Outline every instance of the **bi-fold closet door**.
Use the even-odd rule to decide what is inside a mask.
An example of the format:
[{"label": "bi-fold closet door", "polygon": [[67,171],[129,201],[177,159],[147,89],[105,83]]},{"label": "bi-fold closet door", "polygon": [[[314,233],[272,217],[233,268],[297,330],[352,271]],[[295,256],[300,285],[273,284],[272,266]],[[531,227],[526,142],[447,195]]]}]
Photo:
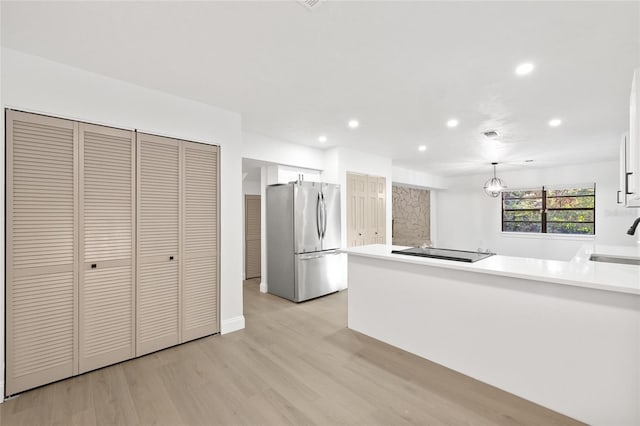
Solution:
[{"label": "bi-fold closet door", "polygon": [[15,111],[7,111],[7,225],[6,395],[11,394],[200,337],[218,332],[218,147]]},{"label": "bi-fold closet door", "polygon": [[11,111],[6,113],[6,364],[6,390],[7,395],[67,377],[78,373],[78,187],[78,122]]},{"label": "bi-fold closet door", "polygon": [[135,143],[134,132],[102,126],[79,123],[79,185],[80,189],[79,220],[79,250],[80,254],[79,279],[79,371],[81,373],[134,357],[135,315]]},{"label": "bi-fold closet door", "polygon": [[214,146],[146,134],[137,133],[138,159],[138,255],[137,300],[137,356],[190,340],[218,332],[218,239],[218,148]]},{"label": "bi-fold closet door", "polygon": [[134,357],[134,239],[135,213],[134,132],[15,111],[7,111],[7,298],[6,393],[10,395],[37,386]]}]

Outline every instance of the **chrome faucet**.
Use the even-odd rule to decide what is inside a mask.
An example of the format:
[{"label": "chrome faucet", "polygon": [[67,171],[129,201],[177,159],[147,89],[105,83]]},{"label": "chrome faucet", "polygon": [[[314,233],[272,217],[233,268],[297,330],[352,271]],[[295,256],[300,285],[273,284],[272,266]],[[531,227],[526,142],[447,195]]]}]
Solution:
[{"label": "chrome faucet", "polygon": [[640,223],[640,217],[638,217],[633,223],[632,225],[627,232],[628,235],[634,235],[638,226]]}]

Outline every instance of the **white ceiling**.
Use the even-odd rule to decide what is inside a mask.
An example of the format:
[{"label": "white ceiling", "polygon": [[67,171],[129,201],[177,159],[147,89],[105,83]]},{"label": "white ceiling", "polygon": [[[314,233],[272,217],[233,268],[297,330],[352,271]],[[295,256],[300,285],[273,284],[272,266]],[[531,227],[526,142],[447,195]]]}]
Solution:
[{"label": "white ceiling", "polygon": [[[345,146],[394,158],[394,164],[449,175],[484,171],[491,160],[519,165],[532,158],[536,167],[615,158],[620,135],[627,127],[630,82],[634,68],[640,66],[640,2],[372,2],[328,0],[311,12],[293,0],[274,2],[6,2],[2,3],[2,45],[138,84],[243,113],[244,129],[291,142],[321,147]],[[531,76],[519,77],[513,73],[515,66],[527,60],[537,65]],[[504,135],[499,142],[485,142],[479,132],[496,128]],[[362,123],[359,129],[349,130],[345,123],[354,116]],[[555,116],[564,120],[563,126],[551,129],[546,123]],[[447,128],[444,123],[453,116],[461,121],[456,129]],[[321,133],[330,139],[324,146],[316,140]],[[417,145],[427,145],[427,152],[418,153]]]}]

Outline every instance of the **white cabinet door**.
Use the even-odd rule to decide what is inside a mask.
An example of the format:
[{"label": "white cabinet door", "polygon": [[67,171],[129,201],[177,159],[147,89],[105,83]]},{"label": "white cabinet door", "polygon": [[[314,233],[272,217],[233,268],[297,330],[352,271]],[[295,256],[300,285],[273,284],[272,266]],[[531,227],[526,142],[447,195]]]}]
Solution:
[{"label": "white cabinet door", "polygon": [[627,133],[622,136],[620,145],[619,156],[619,188],[616,195],[616,202],[625,206],[627,205],[627,201],[628,181],[629,175],[627,174],[628,166],[628,141],[629,135]]},{"label": "white cabinet door", "polygon": [[627,207],[640,207],[640,68],[635,70],[632,85],[630,103],[630,122],[629,143],[627,161],[628,186],[627,197]]}]

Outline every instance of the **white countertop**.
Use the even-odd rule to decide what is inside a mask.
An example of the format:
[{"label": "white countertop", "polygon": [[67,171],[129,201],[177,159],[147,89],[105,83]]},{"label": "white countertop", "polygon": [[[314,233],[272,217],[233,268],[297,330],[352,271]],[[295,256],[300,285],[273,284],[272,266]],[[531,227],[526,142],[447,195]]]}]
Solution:
[{"label": "white countertop", "polygon": [[626,246],[609,246],[589,244],[584,244],[571,261],[562,261],[495,255],[473,263],[462,262],[412,256],[392,254],[391,250],[403,249],[408,247],[376,244],[340,250],[341,252],[353,255],[448,269],[511,277],[588,288],[631,294],[640,295],[640,266],[589,261],[589,255],[593,253],[632,257],[640,257],[640,247]]}]

